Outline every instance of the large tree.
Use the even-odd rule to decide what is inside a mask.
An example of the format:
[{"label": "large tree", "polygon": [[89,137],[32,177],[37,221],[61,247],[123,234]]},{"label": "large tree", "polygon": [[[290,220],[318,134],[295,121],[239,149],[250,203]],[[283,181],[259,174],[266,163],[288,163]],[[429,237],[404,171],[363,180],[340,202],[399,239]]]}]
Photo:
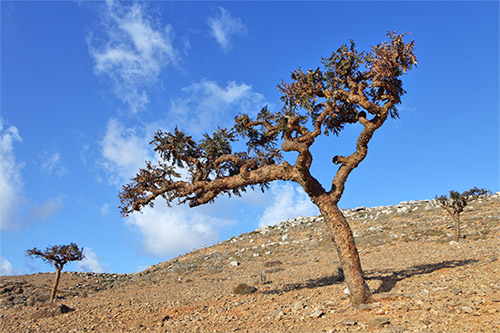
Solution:
[{"label": "large tree", "polygon": [[[369,52],[358,52],[353,41],[342,46],[328,57],[322,59],[323,67],[305,71],[298,69],[291,73],[291,83],[281,82],[278,86],[283,106],[278,112],[272,112],[265,106],[253,120],[246,114],[237,115],[233,128],[218,128],[212,135],[206,134],[198,142],[177,128],[173,132],[157,131],[151,143],[162,161],[157,163],[147,162],[130,184],[124,186],[119,195],[122,203],[121,212],[125,216],[146,206],[153,206],[155,198],[162,197],[168,204],[177,199],[179,204],[186,203],[193,207],[212,202],[219,194],[240,195],[248,188],[260,187],[264,191],[273,180],[290,181],[300,184],[312,201],[319,209],[332,235],[350,293],[351,301],[354,306],[368,302],[371,298],[371,293],[364,279],[359,257],[351,229],[338,206],[348,176],[367,155],[368,144],[374,133],[389,117],[398,118],[397,108],[405,91],[402,86],[401,76],[418,63],[414,54],[414,42],[405,43],[403,39],[405,35],[388,32],[388,41],[375,45]],[[339,135],[347,124],[361,123],[362,129],[351,155],[337,156],[326,150],[322,154],[331,153],[333,180],[328,190],[310,173],[312,161],[311,147],[319,136]],[[231,145],[238,140],[243,140],[247,146],[246,151],[234,152]],[[282,152],[295,152],[294,161],[287,155],[285,160]]]}]

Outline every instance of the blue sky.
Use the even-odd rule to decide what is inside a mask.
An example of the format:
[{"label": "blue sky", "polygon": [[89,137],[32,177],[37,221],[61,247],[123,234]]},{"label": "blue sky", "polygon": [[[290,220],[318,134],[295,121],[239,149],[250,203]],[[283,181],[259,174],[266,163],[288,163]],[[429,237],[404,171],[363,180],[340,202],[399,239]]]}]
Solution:
[{"label": "blue sky", "polygon": [[[1,1],[0,229],[0,274],[24,274],[52,270],[51,266],[24,256],[28,248],[75,242],[84,247],[87,259],[66,269],[105,272],[134,272],[202,246],[214,244],[235,235],[296,216],[318,213],[299,188],[290,183],[274,183],[268,193],[252,192],[240,198],[220,198],[213,204],[192,209],[180,205],[169,209],[159,201],[155,207],[125,219],[119,213],[118,191],[146,161],[156,159],[148,144],[157,129],[171,130],[177,125],[197,138],[219,126],[228,126],[239,111],[254,114],[267,104],[272,111],[280,108],[277,84],[297,68],[317,68],[322,58],[353,38],[361,51],[386,40],[386,31],[409,32],[415,42],[419,66],[403,78],[406,94],[400,109],[400,119],[387,121],[370,142],[368,157],[350,177],[340,206],[347,208],[396,204],[404,200],[429,199],[453,189],[461,191],[477,186],[499,192],[499,5],[497,1],[391,2],[187,2]],[[316,144],[313,172],[323,183],[329,183],[336,168],[330,163],[332,156],[352,152],[359,127],[347,127],[340,137],[329,137]]]}]

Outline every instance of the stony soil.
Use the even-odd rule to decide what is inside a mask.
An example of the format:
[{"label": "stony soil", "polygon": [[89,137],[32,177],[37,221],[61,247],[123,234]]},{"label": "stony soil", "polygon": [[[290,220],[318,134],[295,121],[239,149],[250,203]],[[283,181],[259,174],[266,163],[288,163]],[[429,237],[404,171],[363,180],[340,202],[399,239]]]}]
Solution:
[{"label": "stony soil", "polygon": [[[69,332],[92,331],[109,332],[140,331],[177,332],[341,332],[360,331],[414,332],[500,332],[500,197],[498,193],[472,203],[462,215],[462,233],[464,237],[459,243],[453,242],[453,223],[445,211],[435,206],[433,201],[403,202],[396,206],[366,208],[362,207],[344,212],[354,231],[368,283],[375,296],[375,302],[355,309],[350,306],[334,249],[321,217],[303,217],[282,222],[278,226],[262,228],[207,248],[200,249],[135,274],[103,274],[66,272],[62,274],[58,301],[75,310],[48,318],[39,318],[52,286],[53,273],[5,277],[0,279],[0,332]],[[255,288],[240,287],[235,295],[235,288],[243,283]]]}]

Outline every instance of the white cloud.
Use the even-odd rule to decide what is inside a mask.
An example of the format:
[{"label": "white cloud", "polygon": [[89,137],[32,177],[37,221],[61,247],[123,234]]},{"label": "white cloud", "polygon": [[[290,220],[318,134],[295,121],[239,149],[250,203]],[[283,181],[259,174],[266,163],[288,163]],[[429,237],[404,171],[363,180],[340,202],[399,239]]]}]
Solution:
[{"label": "white cloud", "polygon": [[212,37],[214,37],[217,42],[222,49],[225,54],[231,49],[231,38],[236,35],[241,35],[246,33],[247,29],[242,23],[240,18],[234,17],[225,9],[221,7],[218,7],[218,14],[208,19],[208,23]]},{"label": "white cloud", "polygon": [[[215,227],[232,222],[214,216],[214,211],[209,208],[201,208],[192,209],[187,206],[175,206],[170,208],[160,199],[153,209],[147,207],[143,209],[143,213],[134,213],[125,222],[137,228],[142,236],[142,247],[145,253],[157,255],[174,255],[182,251],[189,251],[204,245],[212,244],[220,239]],[[136,175],[140,168],[145,167],[145,161],[157,161],[157,157],[149,144],[153,135],[152,126],[144,128],[128,128],[116,119],[111,119],[108,123],[104,138],[101,143],[103,160],[103,165],[108,174],[110,183],[119,186],[129,182],[132,177]],[[101,208],[101,214],[107,213],[109,208],[105,203]],[[181,174],[185,173],[185,169],[181,169]],[[228,95],[226,98],[231,99]]]},{"label": "white cloud", "polygon": [[293,217],[318,215],[318,208],[313,204],[305,192],[299,186],[288,183],[284,183],[280,182],[271,184],[270,192],[273,201],[265,210],[259,220],[259,227],[273,225]]},{"label": "white cloud", "polygon": [[51,154],[45,151],[42,155],[42,162],[41,166],[42,170],[50,175],[55,174],[60,177],[61,177],[69,173],[68,169],[66,167],[63,163],[61,157],[61,153],[57,152]]},{"label": "white cloud", "polygon": [[[146,130],[142,130],[135,128],[125,128],[122,123],[115,119],[111,119],[108,123],[105,135],[101,143],[102,150],[102,154],[104,158],[103,165],[109,176],[109,183],[119,186],[128,181],[136,175],[140,168],[145,168],[145,161],[153,160],[154,155],[149,143],[152,138],[152,133]],[[142,131],[143,135],[136,134]]]},{"label": "white cloud", "polygon": [[39,205],[36,205],[30,212],[28,219],[29,222],[35,220],[48,220],[62,210],[63,206],[62,197],[55,198],[51,198]]},{"label": "white cloud", "polygon": [[83,253],[85,257],[85,258],[77,263],[78,269],[81,270],[89,272],[101,273],[105,272],[105,270],[101,262],[99,257],[92,249],[88,247],[84,247]]},{"label": "white cloud", "polygon": [[223,127],[232,121],[233,117],[238,113],[257,114],[265,105],[264,96],[257,92],[253,91],[252,86],[243,83],[239,84],[232,81],[227,83],[226,87],[221,87],[215,81],[206,80],[200,82],[194,83],[183,89],[184,96],[171,101],[170,108],[170,115],[173,122],[192,134],[200,134],[207,131],[211,132],[215,130],[218,124]]},{"label": "white cloud", "polygon": [[98,75],[103,75],[111,80],[115,94],[125,103],[129,105],[131,112],[135,113],[144,109],[150,101],[147,94],[146,89],[156,83],[163,68],[169,64],[177,64],[179,55],[173,44],[173,31],[170,25],[160,27],[155,19],[149,15],[148,10],[145,4],[133,3],[131,6],[118,1],[107,1],[105,10],[103,14],[103,20],[105,39],[99,41],[92,34],[88,39],[89,51],[95,62],[95,70]]},{"label": "white cloud", "polygon": [[17,229],[19,220],[16,216],[22,197],[22,193],[23,183],[21,179],[21,171],[23,167],[23,163],[16,162],[14,151],[14,142],[22,140],[16,127],[12,126],[5,129],[3,120],[0,116],[0,230],[13,230]]},{"label": "white cloud", "polygon": [[[318,215],[318,211],[301,188],[290,183],[272,183],[270,191],[260,195],[257,191],[250,191],[240,198],[219,197],[214,204],[191,208],[185,205],[168,207],[162,199],[156,199],[154,208],[146,207],[139,213],[134,213],[126,219],[126,223],[138,229],[142,236],[142,246],[145,253],[161,256],[175,255],[218,242],[220,238],[218,232],[219,228],[234,224],[235,210],[248,209],[249,211],[262,206],[266,207],[258,222],[260,226],[271,225],[293,217]],[[254,202],[247,206],[240,206],[240,204],[247,204],[253,198]],[[217,217],[225,214],[223,218]]]},{"label": "white cloud", "polygon": [[204,213],[198,208],[193,209],[186,206],[178,206],[168,207],[162,200],[157,200],[154,208],[148,207],[144,208],[142,213],[135,213],[127,219],[127,223],[136,227],[140,230],[143,240],[143,248],[146,253],[163,256],[177,254],[183,251],[190,251],[198,247],[214,244],[220,239],[215,229],[221,226],[232,222],[221,219]]},{"label": "white cloud", "polygon": [[0,257],[0,276],[13,275],[15,274],[15,272],[12,265],[7,259]]}]

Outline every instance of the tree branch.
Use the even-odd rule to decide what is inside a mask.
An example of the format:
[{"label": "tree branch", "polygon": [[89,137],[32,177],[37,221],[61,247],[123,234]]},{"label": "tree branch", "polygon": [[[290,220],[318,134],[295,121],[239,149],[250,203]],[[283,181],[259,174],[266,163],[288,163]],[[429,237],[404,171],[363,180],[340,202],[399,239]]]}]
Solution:
[{"label": "tree branch", "polygon": [[385,106],[393,104],[390,100],[384,106],[384,108],[376,107],[382,111],[371,120],[367,120],[365,117],[360,117],[359,122],[365,127],[357,140],[355,152],[348,156],[335,156],[332,160],[334,164],[339,164],[341,165],[334,177],[331,188],[327,193],[331,195],[334,202],[338,203],[344,191],[345,183],[350,173],[363,161],[367,154],[368,150],[368,144],[374,133],[385,121],[388,115]]},{"label": "tree branch", "polygon": [[[286,161],[278,165],[266,165],[252,170],[248,170],[242,174],[226,177],[216,178],[213,180],[204,180],[191,183],[183,181],[167,182],[160,184],[154,184],[153,186],[142,188],[137,183],[130,188],[125,188],[120,197],[122,203],[121,210],[125,217],[134,211],[139,211],[144,207],[152,204],[155,199],[161,196],[166,198],[167,202],[171,202],[176,198],[182,203],[187,201],[191,207],[201,205],[211,201],[220,194],[228,191],[259,184],[265,184],[277,180],[300,181],[299,172]],[[224,159],[231,160],[229,156],[225,156]],[[135,195],[129,196],[130,192]],[[251,163],[243,164],[249,166]]]}]

